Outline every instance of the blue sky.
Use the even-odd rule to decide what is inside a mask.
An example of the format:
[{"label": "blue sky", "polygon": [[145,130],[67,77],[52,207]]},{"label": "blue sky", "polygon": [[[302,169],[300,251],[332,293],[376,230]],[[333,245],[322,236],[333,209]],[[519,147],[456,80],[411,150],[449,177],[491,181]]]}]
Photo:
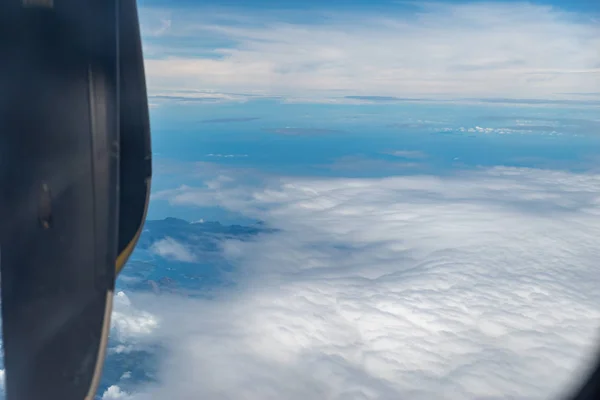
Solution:
[{"label": "blue sky", "polygon": [[[102,400],[142,400],[158,398],[215,398],[231,400],[309,399],[354,400],[396,399],[551,398],[575,386],[595,347],[600,314],[597,238],[600,234],[600,116],[600,5],[595,1],[500,2],[314,1],[140,1],[154,153],[154,173],[149,215],[141,242],[118,281],[108,365],[113,368],[102,383]],[[186,221],[155,221],[174,216]]]}]

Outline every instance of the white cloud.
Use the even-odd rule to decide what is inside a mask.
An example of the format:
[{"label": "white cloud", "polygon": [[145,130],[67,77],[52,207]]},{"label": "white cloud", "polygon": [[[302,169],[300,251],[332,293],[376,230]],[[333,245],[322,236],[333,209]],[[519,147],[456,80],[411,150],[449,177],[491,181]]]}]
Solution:
[{"label": "white cloud", "polygon": [[194,262],[196,259],[195,255],[183,244],[174,239],[170,237],[164,237],[166,238],[157,241],[150,246],[150,251],[164,258],[171,259],[179,261],[188,262]]},{"label": "white cloud", "polygon": [[[600,322],[597,262],[600,255],[597,244],[600,233],[600,175],[583,175],[538,170],[497,168],[443,178],[420,176],[377,179],[283,179],[267,183],[263,189],[238,188],[223,180],[210,186],[221,205],[261,219],[280,230],[250,242],[226,241],[224,247],[225,256],[241,270],[238,287],[212,300],[145,297],[143,303],[165,322],[150,334],[168,343],[169,355],[162,366],[159,383],[136,394],[135,399],[165,398],[278,399],[506,399],[549,399],[574,385],[589,361]],[[173,195],[194,205],[194,188],[176,190]]]},{"label": "white cloud", "polygon": [[[464,127],[454,128],[448,127],[436,129],[434,130],[441,132],[460,132],[482,134],[497,134],[501,135],[512,134],[529,134],[534,133],[538,135],[544,134],[545,135],[553,135],[560,136],[564,134],[562,132],[558,132],[550,127],[543,127],[544,129],[528,129],[527,126],[524,125],[513,128],[499,128],[475,126],[473,127]],[[575,134],[570,134],[573,136],[578,136]],[[536,126],[532,127],[536,128]]]},{"label": "white cloud", "polygon": [[302,13],[265,9],[258,14],[246,9],[230,10],[229,14],[202,9],[170,10],[159,18],[160,10],[143,8],[141,15],[161,30],[160,18],[168,18],[172,23],[162,36],[169,39],[168,45],[153,43],[149,33],[146,45],[146,69],[151,92],[169,89],[205,89],[226,92],[250,92],[313,99],[349,95],[369,95],[449,97],[455,96],[535,98],[580,98],[574,92],[600,92],[600,28],[591,15],[567,12],[555,7],[525,3],[474,2],[459,4],[424,3],[417,6],[417,11],[350,12],[314,10]]},{"label": "white cloud", "polygon": [[133,398],[127,393],[121,390],[119,386],[115,385],[112,385],[106,390],[102,396],[101,400],[129,400]]},{"label": "white cloud", "polygon": [[[111,320],[111,327],[117,338],[121,341],[136,339],[146,336],[159,327],[159,321],[157,317],[132,305],[127,295],[124,292],[120,291],[115,294],[114,299],[113,310]],[[134,348],[130,345],[119,345],[109,351],[113,353],[118,353],[129,352]]]}]

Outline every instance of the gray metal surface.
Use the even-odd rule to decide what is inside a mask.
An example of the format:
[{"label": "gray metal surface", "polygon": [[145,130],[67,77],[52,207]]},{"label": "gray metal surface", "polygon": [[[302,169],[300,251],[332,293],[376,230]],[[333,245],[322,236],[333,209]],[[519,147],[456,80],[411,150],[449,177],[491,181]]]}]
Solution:
[{"label": "gray metal surface", "polygon": [[25,8],[20,0],[0,3],[0,220],[2,323],[5,354],[7,400],[53,399],[70,400],[93,396],[103,357],[114,284],[118,233],[118,177],[119,109],[117,83],[117,1],[85,0],[54,0],[49,7],[30,1]]}]

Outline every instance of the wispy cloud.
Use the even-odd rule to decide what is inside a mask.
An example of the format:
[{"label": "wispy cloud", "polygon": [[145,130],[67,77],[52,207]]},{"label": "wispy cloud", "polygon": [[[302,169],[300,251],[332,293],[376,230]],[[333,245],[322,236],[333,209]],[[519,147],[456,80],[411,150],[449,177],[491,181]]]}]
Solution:
[{"label": "wispy cloud", "polygon": [[249,156],[246,154],[218,154],[210,153],[206,155],[207,157],[224,158],[244,158]]},{"label": "wispy cloud", "polygon": [[357,100],[361,100],[375,102],[404,102],[423,101],[427,101],[427,99],[411,98],[402,98],[391,96],[359,96],[353,95],[355,96],[345,96],[346,99]]},{"label": "wispy cloud", "polygon": [[482,134],[496,134],[500,135],[521,134],[529,134],[533,133],[551,135],[563,135],[564,133],[559,131],[559,128],[548,126],[522,125],[524,126],[514,126],[495,128],[497,127],[484,127],[480,126],[451,128],[447,127],[436,129],[436,132],[441,133],[459,133]]},{"label": "wispy cloud", "polygon": [[596,97],[600,97],[600,92],[577,92],[573,93],[564,93],[568,95],[581,96],[587,96]]},{"label": "wispy cloud", "polygon": [[420,151],[408,150],[395,150],[397,151],[392,151],[385,154],[387,154],[392,155],[396,157],[412,159],[419,159],[426,158],[427,156],[428,155]]},{"label": "wispy cloud", "polygon": [[[203,9],[167,10],[161,18],[159,9],[142,10],[142,20],[152,20],[162,39],[158,43],[148,34],[146,67],[151,91],[178,88],[210,89],[222,92],[241,91],[310,99],[351,96],[372,101],[396,98],[496,97],[557,100],[580,97],[571,93],[600,92],[600,28],[591,15],[563,11],[556,7],[515,2],[431,3],[427,2],[401,11],[360,12],[319,10],[307,11],[298,19],[295,13],[269,9],[236,9],[215,11]],[[167,30],[161,21],[166,18],[172,22]]]},{"label": "wispy cloud", "polygon": [[225,93],[218,92],[214,90],[186,90],[182,89],[172,90],[153,90],[153,88],[149,88],[150,90],[149,100],[156,102],[154,103],[167,102],[189,103],[202,102],[214,103],[225,102],[238,102],[243,103],[253,96],[251,94]]},{"label": "wispy cloud", "polygon": [[261,220],[278,230],[248,242],[233,240],[223,242],[224,257],[238,268],[237,287],[209,301],[145,297],[138,301],[163,321],[150,335],[168,345],[168,356],[162,367],[159,383],[138,390],[133,399],[165,398],[284,399],[432,399],[446,397],[454,399],[493,398],[544,399],[558,395],[576,381],[594,353],[592,349],[600,321],[597,265],[600,218],[600,176],[526,169],[496,168],[447,177],[415,176],[374,179],[280,179],[266,182],[264,187],[244,187],[244,180],[219,179],[201,189],[181,188],[170,194],[176,203],[204,205],[208,191],[216,204]]}]

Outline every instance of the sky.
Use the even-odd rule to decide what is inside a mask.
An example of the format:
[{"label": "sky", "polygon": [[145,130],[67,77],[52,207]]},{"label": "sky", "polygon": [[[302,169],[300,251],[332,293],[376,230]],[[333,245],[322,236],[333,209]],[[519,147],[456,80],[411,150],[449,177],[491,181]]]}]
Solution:
[{"label": "sky", "polygon": [[177,6],[140,3],[151,93],[160,96],[187,96],[209,99],[217,97],[245,99],[249,96],[282,96],[288,101],[356,101],[345,96],[373,96],[422,97],[439,99],[472,97],[558,99],[597,100],[600,84],[598,2],[588,1],[532,3],[520,2],[425,2],[394,1],[314,2],[290,2],[281,7],[270,1],[252,2],[252,6],[233,1],[229,3],[204,2],[198,7],[187,1]]},{"label": "sky", "polygon": [[118,280],[107,361],[97,400],[142,400],[159,398],[235,400],[557,399],[577,387],[595,355],[600,319],[600,277],[598,273],[600,222],[600,167],[600,4],[596,1],[418,1],[364,0],[328,1],[138,1],[151,117],[154,173],[148,219],[138,246]]}]

